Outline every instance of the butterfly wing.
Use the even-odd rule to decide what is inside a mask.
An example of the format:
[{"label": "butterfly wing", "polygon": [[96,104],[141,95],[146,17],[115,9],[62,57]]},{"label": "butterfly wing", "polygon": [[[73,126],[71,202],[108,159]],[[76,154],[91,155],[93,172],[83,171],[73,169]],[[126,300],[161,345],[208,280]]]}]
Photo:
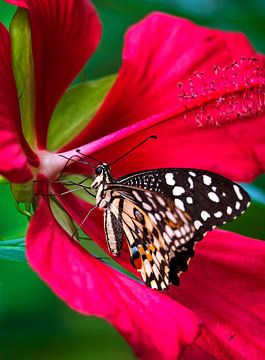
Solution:
[{"label": "butterfly wing", "polygon": [[115,256],[119,256],[120,255],[123,243],[123,236],[121,219],[121,215],[115,216],[115,214],[111,211],[109,209],[105,209],[104,212],[104,223],[105,233],[107,241],[109,251]]},{"label": "butterfly wing", "polygon": [[173,169],[164,169],[150,170],[138,173],[128,175],[117,180],[119,184],[134,186],[160,193],[173,201],[176,207],[188,213],[191,217],[196,231],[191,241],[174,251],[174,254],[171,253],[169,264],[170,269],[169,274],[169,279],[172,284],[179,285],[179,275],[183,272],[187,270],[189,261],[194,254],[194,247],[196,242],[202,239],[205,233],[210,230],[227,222],[231,221],[243,213],[250,203],[249,195],[237,184],[217,174],[207,171],[202,170],[181,168]]},{"label": "butterfly wing", "polygon": [[231,221],[243,213],[250,203],[249,195],[237,184],[222,176],[208,171],[193,169],[178,168],[174,169],[164,169],[150,170],[129,175],[118,179],[118,183],[142,188],[161,193],[164,196],[173,200],[176,206],[190,215],[197,231],[197,236],[203,237],[204,233],[227,222]]},{"label": "butterfly wing", "polygon": [[166,198],[158,193],[129,186],[117,184],[106,184],[104,190],[106,199],[108,199],[108,210],[112,212],[117,219],[121,215],[121,224],[126,237],[129,248],[131,261],[134,267],[140,272],[144,282],[150,287],[160,290],[167,288],[170,280],[169,267],[170,260],[175,256],[175,252],[193,238],[195,231],[192,221],[188,214],[176,208],[172,200]]}]

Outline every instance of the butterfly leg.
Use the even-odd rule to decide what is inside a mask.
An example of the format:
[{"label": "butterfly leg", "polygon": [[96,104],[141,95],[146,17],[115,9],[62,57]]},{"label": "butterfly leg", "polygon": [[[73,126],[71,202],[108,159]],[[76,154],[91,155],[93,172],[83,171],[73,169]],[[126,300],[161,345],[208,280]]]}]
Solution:
[{"label": "butterfly leg", "polygon": [[88,217],[91,213],[91,212],[97,208],[96,206],[95,206],[91,208],[86,215],[82,221],[78,226],[74,232],[71,237],[73,239],[75,239],[76,235],[77,235],[79,230],[83,228],[82,227],[86,221]]}]

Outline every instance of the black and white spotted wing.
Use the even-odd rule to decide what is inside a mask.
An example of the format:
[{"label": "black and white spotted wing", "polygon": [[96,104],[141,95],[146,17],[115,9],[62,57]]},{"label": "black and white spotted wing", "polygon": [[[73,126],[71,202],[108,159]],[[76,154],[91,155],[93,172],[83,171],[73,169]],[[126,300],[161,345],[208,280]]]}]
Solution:
[{"label": "black and white spotted wing", "polygon": [[150,170],[136,173],[125,176],[117,180],[120,184],[133,186],[157,192],[173,200],[177,208],[188,213],[193,220],[194,226],[197,231],[197,239],[206,232],[216,227],[231,221],[243,213],[250,203],[250,197],[239,185],[220,175],[207,171],[195,169],[175,168],[162,169]]}]

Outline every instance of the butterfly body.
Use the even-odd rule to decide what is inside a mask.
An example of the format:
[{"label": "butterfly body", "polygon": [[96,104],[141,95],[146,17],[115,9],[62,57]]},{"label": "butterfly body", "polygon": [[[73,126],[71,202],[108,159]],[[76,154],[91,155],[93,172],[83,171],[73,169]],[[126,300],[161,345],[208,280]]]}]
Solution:
[{"label": "butterfly body", "polygon": [[167,288],[170,283],[179,284],[179,273],[187,270],[189,260],[194,255],[194,244],[203,238],[205,233],[215,227],[232,220],[243,212],[250,203],[249,196],[239,185],[217,174],[197,169],[162,169],[150,170],[127,175],[118,179],[114,179],[107,164],[101,164],[96,169],[96,176],[91,187],[96,190],[96,205],[104,210],[104,221],[106,237],[109,250],[114,256],[119,256],[122,250],[124,233],[129,248],[131,263],[140,273],[147,286],[160,290]]}]

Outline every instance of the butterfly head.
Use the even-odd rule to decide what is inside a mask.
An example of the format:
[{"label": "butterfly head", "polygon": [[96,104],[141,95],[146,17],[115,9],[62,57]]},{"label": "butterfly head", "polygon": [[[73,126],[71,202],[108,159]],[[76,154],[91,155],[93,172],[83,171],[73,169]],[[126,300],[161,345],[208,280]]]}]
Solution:
[{"label": "butterfly head", "polygon": [[95,174],[95,178],[91,186],[93,189],[97,190],[100,186],[110,182],[113,181],[112,175],[111,174],[109,165],[105,163],[102,163],[96,167]]}]

